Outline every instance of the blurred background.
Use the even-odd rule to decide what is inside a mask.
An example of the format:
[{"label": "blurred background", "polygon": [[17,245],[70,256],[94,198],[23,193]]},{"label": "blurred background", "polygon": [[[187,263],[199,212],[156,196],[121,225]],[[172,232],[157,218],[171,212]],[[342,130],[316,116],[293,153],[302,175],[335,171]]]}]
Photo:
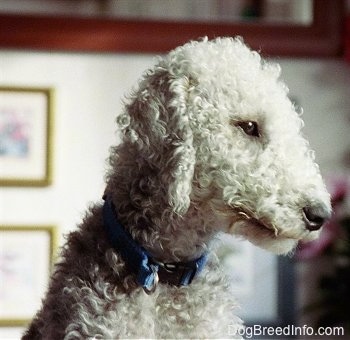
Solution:
[{"label": "blurred background", "polygon": [[[64,240],[63,236],[79,224],[89,203],[99,201],[104,191],[104,175],[110,146],[119,142],[114,118],[122,110],[122,100],[136,84],[141,74],[156,61],[156,57],[189,40],[205,36],[242,36],[249,45],[282,66],[282,77],[289,87],[291,99],[303,108],[304,134],[309,140],[332,196],[334,209],[333,219],[323,230],[320,240],[307,245],[300,245],[295,255],[283,260],[243,243],[237,244],[225,239],[228,251],[221,254],[229,270],[242,306],[242,316],[249,324],[328,326],[344,326],[350,335],[350,139],[350,1],[330,0],[43,0],[0,0],[0,339],[18,339],[26,324],[40,304],[40,297],[45,289],[52,255]],[[13,151],[18,139],[29,144],[37,138],[41,140],[34,151],[38,153],[38,159],[31,160],[27,145],[21,152]],[[38,163],[39,171],[31,173],[32,161]],[[28,101],[26,108],[20,104]],[[41,101],[34,98],[43,96]]]}]

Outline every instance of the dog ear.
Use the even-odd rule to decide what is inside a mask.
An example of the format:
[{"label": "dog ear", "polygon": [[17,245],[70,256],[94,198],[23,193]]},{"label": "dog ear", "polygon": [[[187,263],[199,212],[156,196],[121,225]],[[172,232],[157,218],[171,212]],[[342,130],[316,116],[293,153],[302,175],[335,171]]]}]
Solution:
[{"label": "dog ear", "polygon": [[[138,167],[139,179],[134,179],[134,192],[144,197],[146,202],[155,200],[164,203],[157,207],[169,212],[182,215],[189,209],[195,160],[195,151],[193,145],[193,137],[189,122],[187,100],[189,94],[190,84],[189,78],[184,76],[177,76],[164,68],[158,67],[153,71],[149,72],[139,86],[139,90],[134,94],[130,105],[125,106],[128,119],[127,126],[124,130],[124,142],[126,138],[129,145],[136,149],[134,153]],[[144,200],[139,198],[140,204]]]}]

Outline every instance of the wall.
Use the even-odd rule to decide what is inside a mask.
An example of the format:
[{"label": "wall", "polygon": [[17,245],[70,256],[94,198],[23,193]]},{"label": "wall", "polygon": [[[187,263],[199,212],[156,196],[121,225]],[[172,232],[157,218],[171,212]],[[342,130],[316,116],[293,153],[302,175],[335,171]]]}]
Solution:
[{"label": "wall", "polygon": [[283,75],[290,89],[290,96],[296,98],[304,110],[303,118],[305,122],[304,133],[309,140],[312,148],[316,151],[316,159],[320,165],[322,173],[326,174],[342,173],[348,170],[349,166],[350,139],[349,135],[350,119],[350,99],[349,95],[350,77],[350,65],[340,60],[305,60],[281,60],[280,63],[283,71]]},{"label": "wall", "polygon": [[[52,224],[58,227],[60,235],[73,229],[80,221],[88,204],[101,198],[104,188],[103,178],[109,146],[118,141],[115,131],[115,116],[121,109],[121,100],[134,84],[141,73],[154,62],[154,55],[109,55],[0,51],[0,85],[53,87],[56,93],[55,107],[54,156],[53,160],[54,178],[53,184],[46,188],[0,188],[0,225],[9,224]],[[343,161],[350,148],[349,127],[350,109],[350,65],[346,65],[340,60],[308,60],[279,60],[283,70],[283,75],[291,90],[291,94],[304,107],[305,133],[316,153],[322,172],[326,174],[346,171]],[[1,329],[0,334],[1,339],[12,336],[19,337],[20,329]]]},{"label": "wall", "polygon": [[[109,146],[116,143],[118,139],[115,133],[115,116],[121,109],[121,98],[129,90],[143,71],[153,61],[153,56],[103,55],[80,55],[0,51],[0,85],[50,87],[55,89],[54,121],[53,164],[53,184],[46,188],[0,188],[0,225],[53,225],[57,227],[61,240],[64,233],[74,228],[80,221],[89,202],[100,200],[104,190],[104,175]],[[0,339],[19,338],[20,329],[0,329]]]},{"label": "wall", "polygon": [[117,57],[113,55],[80,55],[36,53],[1,52],[0,85],[51,87],[55,89],[53,161],[53,185],[47,188],[1,188],[0,203],[0,223],[17,223],[21,224],[36,223],[54,223],[64,230],[71,229],[80,218],[80,214],[89,201],[100,199],[104,190],[103,177],[109,146],[117,142],[114,123],[116,114],[121,111],[121,100],[136,81],[141,72],[152,62],[153,56],[133,56],[121,55]]}]

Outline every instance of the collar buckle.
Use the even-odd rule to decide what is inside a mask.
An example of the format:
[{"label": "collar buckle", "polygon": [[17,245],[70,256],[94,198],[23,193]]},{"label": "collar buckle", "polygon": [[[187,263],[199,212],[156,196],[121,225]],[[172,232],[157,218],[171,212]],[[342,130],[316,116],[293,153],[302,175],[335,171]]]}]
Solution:
[{"label": "collar buckle", "polygon": [[150,265],[152,272],[153,277],[153,281],[150,287],[143,285],[143,289],[147,295],[151,295],[156,290],[159,280],[158,271],[156,266],[152,265]]},{"label": "collar buckle", "polygon": [[105,201],[103,208],[103,213],[104,225],[108,239],[115,250],[119,252],[121,256],[126,263],[135,274],[137,278],[137,281],[147,294],[151,294],[155,291],[159,281],[176,286],[185,286],[190,284],[198,272],[202,270],[207,260],[207,255],[206,253],[197,259],[187,262],[181,262],[163,263],[155,261],[148,253],[145,249],[135,242],[130,233],[122,226],[118,220],[113,202],[110,197],[104,197]]}]

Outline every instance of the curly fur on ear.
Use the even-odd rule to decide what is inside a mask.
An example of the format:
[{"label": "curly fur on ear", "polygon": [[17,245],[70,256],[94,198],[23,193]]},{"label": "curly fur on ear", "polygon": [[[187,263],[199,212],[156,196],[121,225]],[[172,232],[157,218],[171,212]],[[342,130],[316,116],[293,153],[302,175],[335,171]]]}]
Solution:
[{"label": "curly fur on ear", "polygon": [[[195,160],[195,151],[192,144],[193,138],[186,111],[188,91],[190,84],[189,78],[183,75],[179,76],[159,65],[146,74],[139,85],[139,89],[131,96],[131,100],[125,107],[125,111],[117,119],[123,138],[122,143],[113,150],[110,160],[112,167],[112,174],[109,178],[107,192],[113,192],[116,202],[120,200],[127,201],[145,217],[158,211],[160,215],[147,217],[169,217],[174,214],[182,216],[189,209]],[[119,191],[115,186],[124,186],[119,193],[124,197],[118,197],[115,193]],[[123,211],[123,203],[117,207]]]}]

